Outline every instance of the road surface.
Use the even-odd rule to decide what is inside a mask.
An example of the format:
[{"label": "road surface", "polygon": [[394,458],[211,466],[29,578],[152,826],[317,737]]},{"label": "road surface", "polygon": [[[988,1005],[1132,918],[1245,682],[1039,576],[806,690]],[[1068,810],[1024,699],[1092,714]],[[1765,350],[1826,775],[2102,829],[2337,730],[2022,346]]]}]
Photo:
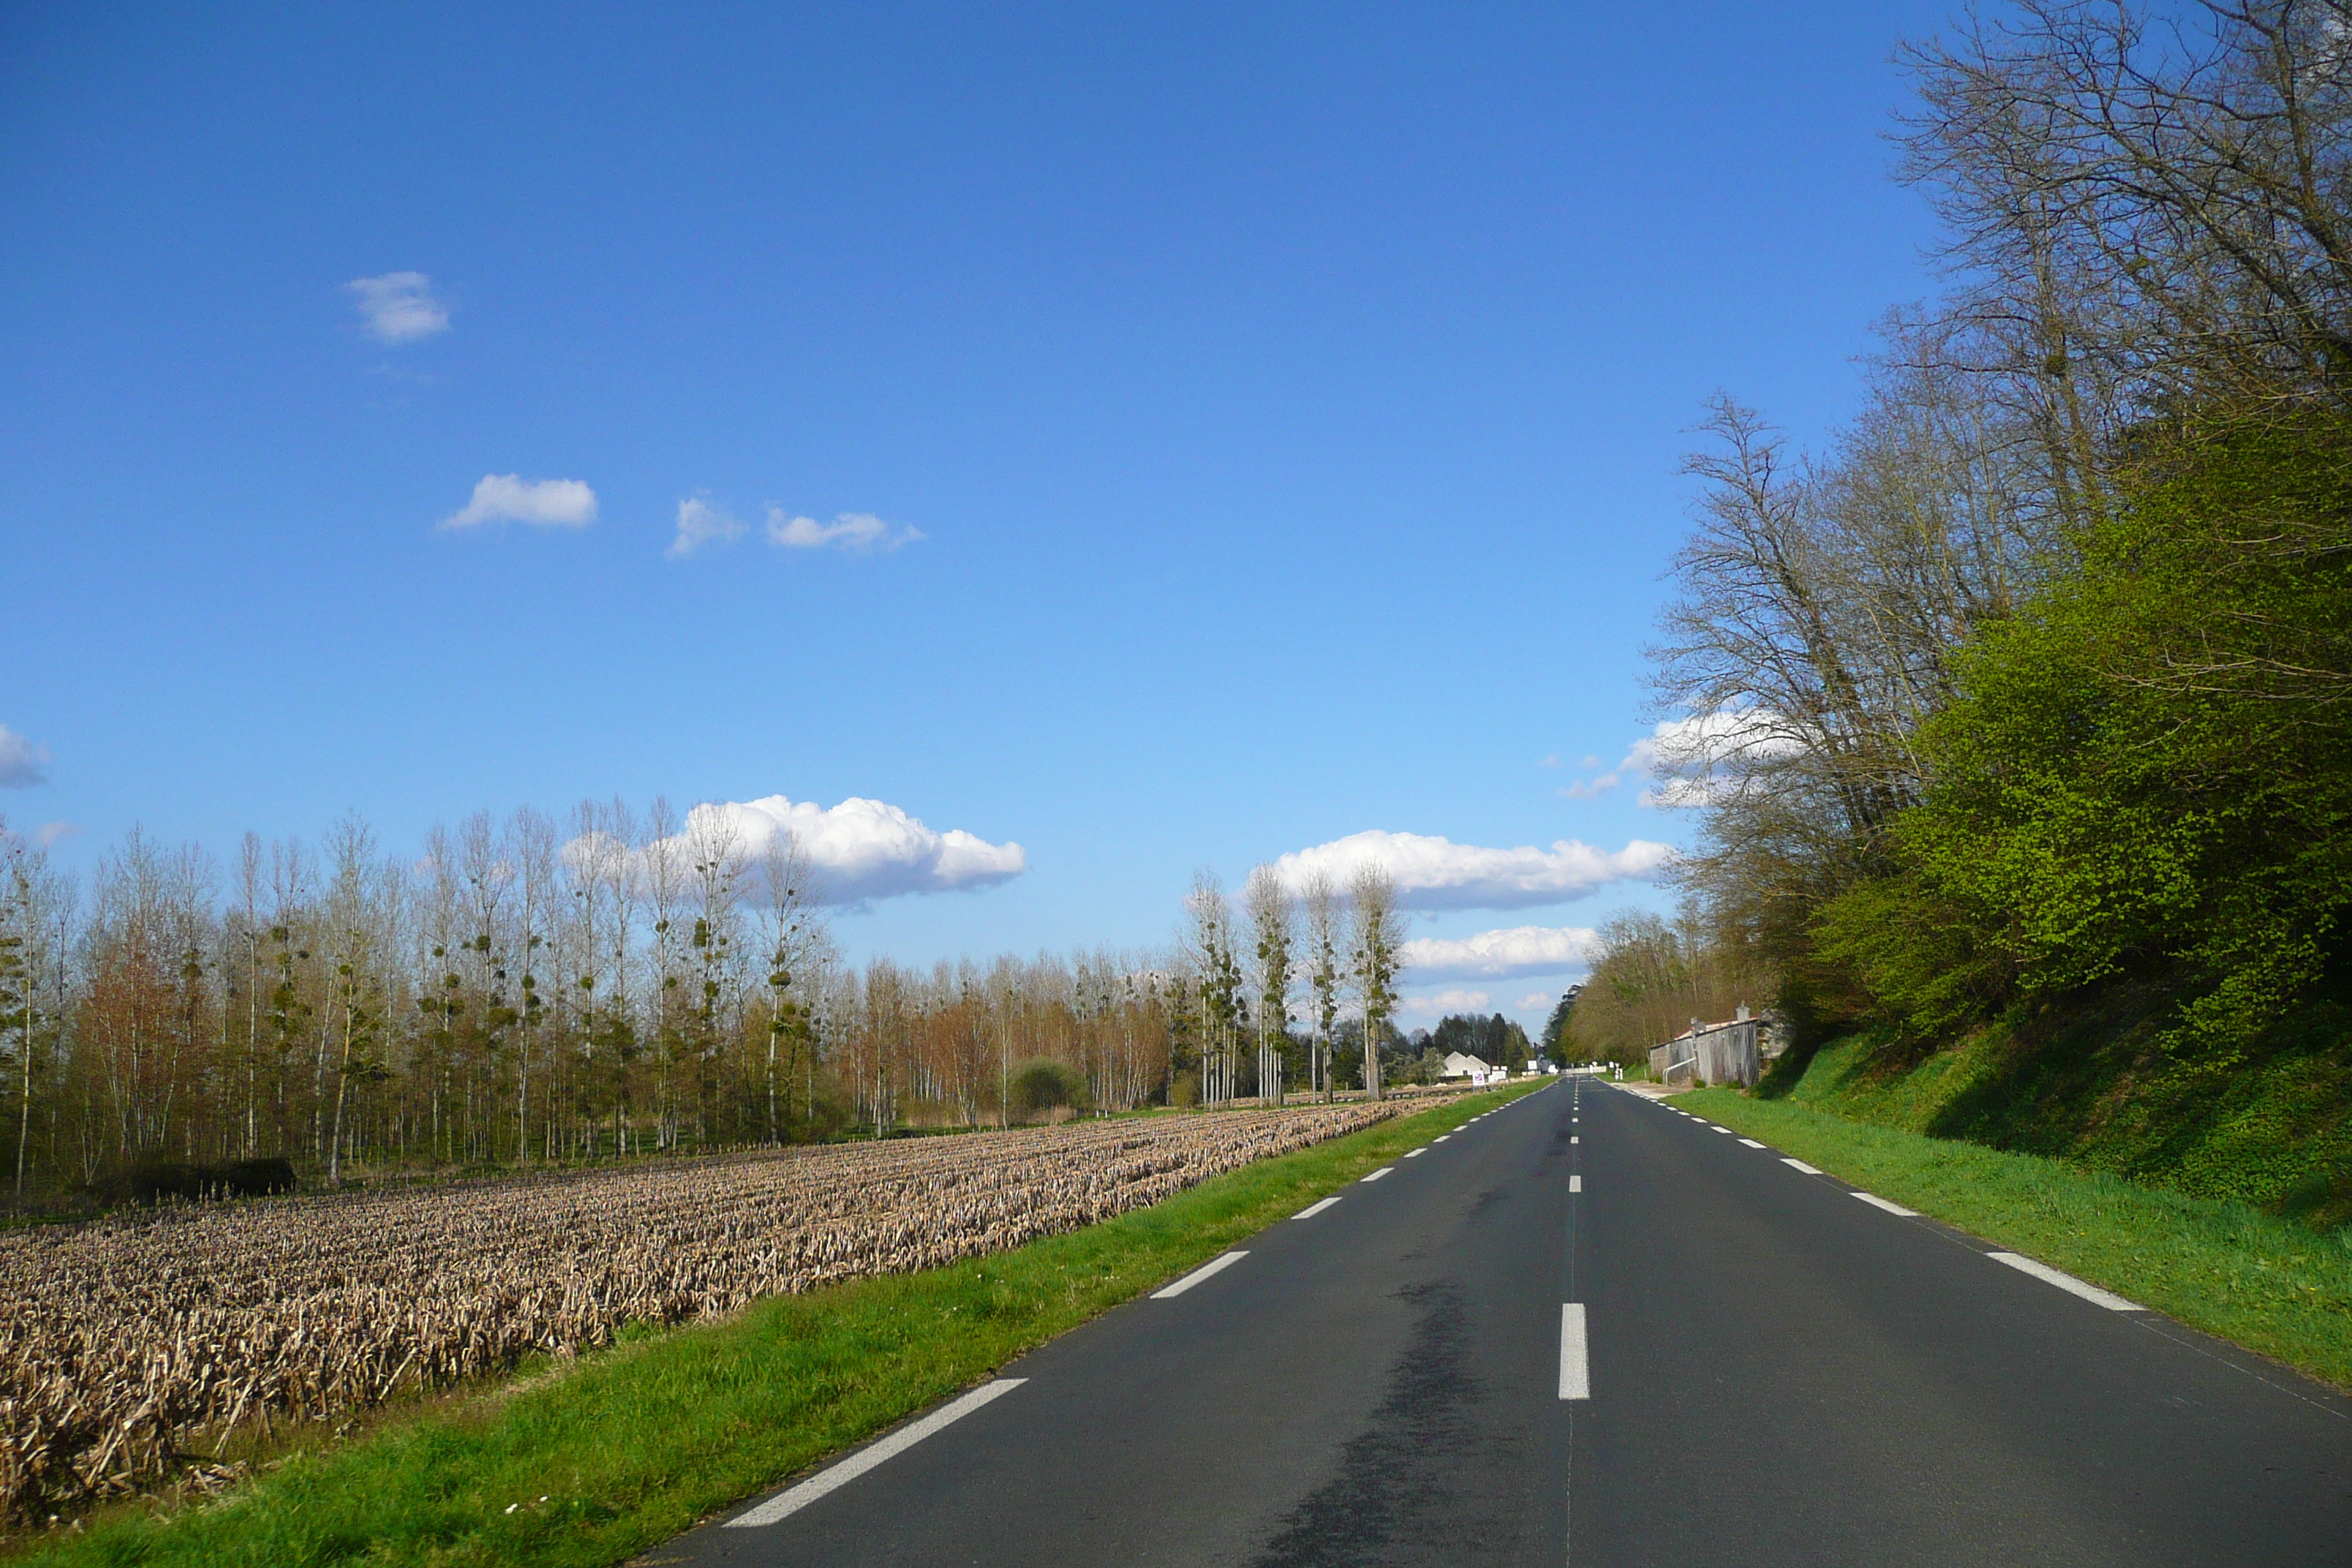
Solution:
[{"label": "road surface", "polygon": [[1595,1082],[1570,1079],[1495,1111],[1245,1243],[1181,1289],[1136,1300],[1004,1367],[999,1380],[643,1559],[676,1565],[1185,1565],[1553,1564],[1889,1568],[1900,1564],[2336,1564],[2352,1563],[2352,1402],[2282,1369],[1885,1204],[1694,1117]]}]

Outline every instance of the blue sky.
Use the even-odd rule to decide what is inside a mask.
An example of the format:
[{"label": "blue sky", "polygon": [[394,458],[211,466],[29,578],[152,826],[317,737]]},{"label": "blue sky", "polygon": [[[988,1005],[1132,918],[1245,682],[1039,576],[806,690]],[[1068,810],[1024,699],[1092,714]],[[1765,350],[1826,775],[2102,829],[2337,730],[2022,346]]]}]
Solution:
[{"label": "blue sky", "polygon": [[[1188,879],[1377,831],[1497,849],[1585,843],[1623,872],[1632,842],[1686,840],[1686,818],[1638,805],[1639,784],[1566,797],[1647,731],[1641,652],[1684,521],[1675,459],[1706,396],[1726,388],[1816,441],[1853,408],[1872,321],[1931,289],[1924,204],[1887,178],[1895,40],[1944,22],[1947,5],[1101,7],[8,7],[0,25],[0,813],[85,869],[131,826],[226,851],[246,829],[312,837],[355,807],[396,847],[470,811],[665,793],[673,802],[866,799],[1021,855],[1019,874],[904,879],[839,923],[848,951],[909,958],[1164,940]],[[1416,936],[1580,926],[1661,896],[1628,874],[1570,898],[1433,898]],[[1561,973],[1410,978],[1537,1016]],[[672,552],[683,502],[742,533]],[[487,507],[552,518],[440,527],[507,475]]]}]

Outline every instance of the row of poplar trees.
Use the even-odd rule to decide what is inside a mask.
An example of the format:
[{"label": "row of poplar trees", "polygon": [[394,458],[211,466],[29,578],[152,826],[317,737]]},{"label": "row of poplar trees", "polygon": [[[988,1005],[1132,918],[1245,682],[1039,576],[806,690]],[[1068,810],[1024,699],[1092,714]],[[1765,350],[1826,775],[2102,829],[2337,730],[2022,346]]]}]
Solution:
[{"label": "row of poplar trees", "polygon": [[[1245,1094],[1282,1104],[1296,1066],[1305,1092],[1328,1100],[1337,1087],[1335,1054],[1345,1013],[1361,1037],[1362,1058],[1349,1077],[1374,1100],[1383,1093],[1380,1046],[1397,1003],[1404,930],[1392,878],[1377,865],[1360,866],[1342,892],[1324,872],[1310,873],[1296,894],[1271,865],[1261,864],[1246,879],[1238,915],[1213,873],[1199,873],[1188,900],[1179,972],[1181,1012],[1197,1030],[1192,1043],[1200,1099],[1206,1104],[1227,1103]],[[1295,1021],[1306,1024],[1303,1038],[1292,1033]],[[1244,1043],[1255,1048],[1244,1070]]]}]

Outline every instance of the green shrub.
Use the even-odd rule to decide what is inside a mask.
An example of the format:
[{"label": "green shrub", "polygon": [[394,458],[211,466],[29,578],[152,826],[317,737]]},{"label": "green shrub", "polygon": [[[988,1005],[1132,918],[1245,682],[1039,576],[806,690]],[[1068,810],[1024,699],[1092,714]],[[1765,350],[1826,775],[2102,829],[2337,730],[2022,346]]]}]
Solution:
[{"label": "green shrub", "polygon": [[1013,1108],[1018,1112],[1035,1113],[1060,1108],[1087,1109],[1092,1102],[1085,1075],[1064,1062],[1040,1058],[1024,1064],[1013,1070],[1008,1089]]}]

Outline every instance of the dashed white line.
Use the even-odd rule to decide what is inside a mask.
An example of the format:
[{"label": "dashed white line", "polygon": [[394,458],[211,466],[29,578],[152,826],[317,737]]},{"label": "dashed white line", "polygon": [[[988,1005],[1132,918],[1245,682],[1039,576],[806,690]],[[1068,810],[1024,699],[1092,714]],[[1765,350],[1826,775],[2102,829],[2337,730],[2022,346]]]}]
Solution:
[{"label": "dashed white line", "polygon": [[778,1522],[962,1417],[1023,1384],[1026,1379],[997,1379],[963,1395],[928,1416],[908,1426],[846,1459],[798,1484],[727,1522],[728,1528],[761,1527]]},{"label": "dashed white line", "polygon": [[1339,1201],[1339,1195],[1336,1194],[1315,1203],[1294,1215],[1294,1219],[1307,1219],[1325,1211]]},{"label": "dashed white line", "polygon": [[1572,1146],[1580,1142],[1580,1137],[1578,1135],[1572,1135],[1570,1140]]},{"label": "dashed white line", "polygon": [[1823,1172],[1800,1160],[1783,1156],[1781,1163],[1808,1175],[1820,1175]]},{"label": "dashed white line", "polygon": [[1165,1300],[1179,1296],[1246,1257],[1247,1250],[1234,1250],[1223,1255],[1155,1293],[1151,1299]]},{"label": "dashed white line", "polygon": [[1379,1168],[1360,1180],[1364,1183],[1369,1183],[1376,1181],[1383,1177],[1393,1170],[1393,1166]]},{"label": "dashed white line", "polygon": [[1426,1152],[1425,1148],[1416,1148],[1408,1152],[1403,1157],[1407,1159],[1417,1157]]},{"label": "dashed white line", "polygon": [[1441,1135],[1433,1142],[1442,1142],[1449,1140],[1452,1134],[1448,1134]]},{"label": "dashed white line", "polygon": [[1748,1147],[1754,1149],[1763,1149],[1767,1147],[1764,1143],[1746,1137],[1740,1137],[1738,1142]]},{"label": "dashed white line", "polygon": [[1852,1195],[1874,1206],[1894,1215],[1906,1217],[1916,1217],[1916,1212],[1871,1194],[1854,1191]]},{"label": "dashed white line", "polygon": [[1570,1190],[1571,1194],[1581,1192],[1581,1179],[1580,1174],[1571,1174],[1570,1178]]},{"label": "dashed white line", "polygon": [[1991,1258],[2109,1310],[2137,1311],[2145,1310],[2138,1304],[2021,1255],[1996,1251],[1986,1255]]},{"label": "dashed white line", "polygon": [[1732,1135],[1732,1130],[1719,1125],[1712,1125],[1712,1131],[1727,1135]]},{"label": "dashed white line", "polygon": [[1562,1400],[1581,1400],[1590,1398],[1587,1331],[1584,1303],[1564,1303],[1561,1315],[1559,1397]]}]

